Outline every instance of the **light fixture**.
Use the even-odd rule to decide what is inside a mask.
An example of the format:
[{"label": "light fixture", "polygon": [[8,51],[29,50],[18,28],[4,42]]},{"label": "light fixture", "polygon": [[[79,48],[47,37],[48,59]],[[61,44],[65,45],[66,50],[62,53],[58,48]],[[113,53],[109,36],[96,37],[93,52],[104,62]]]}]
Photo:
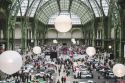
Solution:
[{"label": "light fixture", "polygon": [[71,18],[65,15],[59,15],[55,20],[55,29],[60,32],[68,32],[72,27],[72,20],[70,19]]},{"label": "light fixture", "polygon": [[113,47],[110,45],[107,47],[110,49]]},{"label": "light fixture", "polygon": [[41,48],[39,46],[35,46],[33,49],[33,52],[36,54],[40,54],[41,52]]},{"label": "light fixture", "polygon": [[116,75],[118,77],[123,77],[125,74],[125,66],[122,64],[118,64],[120,63],[116,64],[113,66],[113,71],[114,75]]},{"label": "light fixture", "polygon": [[31,43],[35,42],[33,41],[35,40],[31,40]]},{"label": "light fixture", "polygon": [[86,53],[90,56],[92,56],[96,54],[96,49],[93,47],[89,47],[86,49]]},{"label": "light fixture", "polygon": [[5,73],[10,75],[15,73],[21,69],[22,63],[22,58],[21,56],[18,52],[14,51],[9,50],[11,51],[6,51],[1,54],[0,57],[0,70]]}]

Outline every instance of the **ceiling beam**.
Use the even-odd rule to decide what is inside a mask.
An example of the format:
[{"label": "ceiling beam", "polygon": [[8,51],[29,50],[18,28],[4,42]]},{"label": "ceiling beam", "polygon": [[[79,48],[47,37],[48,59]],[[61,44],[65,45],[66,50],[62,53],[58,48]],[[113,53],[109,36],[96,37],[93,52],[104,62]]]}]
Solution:
[{"label": "ceiling beam", "polygon": [[43,1],[44,0],[40,0],[38,5],[36,9],[36,11],[34,15],[34,19],[36,16],[36,15],[40,8],[41,4]]},{"label": "ceiling beam", "polygon": [[[44,15],[49,19],[48,15],[44,12],[46,11],[41,10]],[[39,15],[41,12],[38,14]],[[41,17],[40,15],[39,17]]]},{"label": "ceiling beam", "polygon": [[92,10],[93,17],[95,18],[96,16],[94,12],[93,8],[89,0],[86,1],[89,3],[90,7]]},{"label": "ceiling beam", "polygon": [[74,0],[68,0],[70,1],[69,4],[68,12],[70,12],[71,7],[72,5],[72,1]]},{"label": "ceiling beam", "polygon": [[101,1],[103,0],[100,0],[100,6],[97,1],[98,0],[95,0],[96,3],[102,15],[105,16],[104,10],[103,9],[102,2]]},{"label": "ceiling beam", "polygon": [[61,0],[55,0],[57,1],[58,9],[59,7],[59,12],[61,12],[60,1]]}]

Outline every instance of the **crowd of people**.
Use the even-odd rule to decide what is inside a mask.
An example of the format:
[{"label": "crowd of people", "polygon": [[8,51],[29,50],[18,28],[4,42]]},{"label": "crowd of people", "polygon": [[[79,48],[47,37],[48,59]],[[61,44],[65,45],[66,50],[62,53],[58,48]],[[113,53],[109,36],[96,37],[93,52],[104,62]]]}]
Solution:
[{"label": "crowd of people", "polygon": [[[29,83],[29,82],[33,83],[36,81],[32,82],[30,81],[35,80],[40,78],[41,80],[41,77],[40,76],[36,76],[36,74],[41,72],[41,68],[44,68],[46,70],[52,67],[55,71],[55,73],[57,72],[59,77],[60,75],[61,77],[61,79],[59,79],[58,78],[57,83],[66,83],[67,78],[71,73],[76,71],[76,68],[74,68],[74,62],[78,62],[80,61],[82,62],[88,59],[87,57],[83,58],[79,60],[75,60],[74,57],[80,55],[84,55],[85,53],[86,46],[84,45],[79,46],[77,45],[62,45],[58,44],[60,45],[45,45],[41,46],[41,50],[42,50],[41,54],[37,55],[32,52],[32,48],[28,49],[27,50],[24,59],[23,57],[24,62],[23,66],[20,71],[12,75],[7,75],[6,79],[12,78],[12,76],[15,81],[15,83],[21,83],[21,82],[25,83]],[[51,72],[50,74],[49,72],[49,74],[44,73],[43,77],[42,75],[42,80],[47,82],[48,83],[55,83],[56,79],[54,79],[54,77]],[[50,58],[52,59],[47,59],[45,53],[47,52],[57,52],[57,57],[56,59]],[[91,72],[91,69],[95,67],[96,66],[91,63],[84,63],[88,65],[88,68]],[[108,62],[110,63],[108,65],[112,67],[112,65],[113,65],[111,61],[108,61],[108,60],[106,57],[104,64],[107,65],[107,61]],[[61,76],[60,73],[62,71],[66,74],[63,76]],[[99,58],[100,60],[102,59],[101,56],[95,56],[95,58]],[[32,65],[32,68],[28,69],[30,68],[25,65]],[[66,56],[70,57],[68,58],[63,58]],[[50,60],[51,64],[47,62],[49,62]],[[81,75],[78,72],[79,76]],[[22,52],[20,51],[19,51],[20,53]],[[63,56],[63,57],[59,57],[62,56]],[[99,63],[98,65],[100,65]],[[53,63],[55,64],[52,64]],[[62,68],[63,67],[65,68]]]}]

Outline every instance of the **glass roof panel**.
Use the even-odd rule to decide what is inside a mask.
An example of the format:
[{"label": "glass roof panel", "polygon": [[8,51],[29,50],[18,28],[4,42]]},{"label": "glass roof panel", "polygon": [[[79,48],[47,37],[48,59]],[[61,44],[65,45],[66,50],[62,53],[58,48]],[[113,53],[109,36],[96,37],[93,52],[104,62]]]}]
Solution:
[{"label": "glass roof panel", "polygon": [[[28,5],[28,1],[29,1],[29,4],[30,6],[33,1],[35,2],[34,3],[33,3],[29,11],[31,12],[28,12],[28,16],[33,17],[36,11],[37,8],[37,6],[39,9],[42,5],[43,7],[43,4],[47,2],[48,1],[49,1],[49,4],[45,6],[49,6],[45,9],[48,11],[44,11],[49,14],[49,17],[51,13],[52,14],[58,11],[59,9],[58,10],[58,5],[56,0],[42,0],[43,1],[39,0],[20,0],[21,8],[22,15],[23,15],[27,12],[26,11]],[[90,5],[91,4],[92,7],[96,17],[98,17],[102,16],[101,12],[98,6],[97,5],[97,3],[99,4],[100,6],[102,2],[102,4],[103,10],[106,16],[108,15],[109,4],[110,0],[98,0],[94,1],[96,0],[80,0],[85,4],[91,9]],[[73,12],[82,13],[84,9],[84,7],[82,7],[80,3],[80,6],[78,2],[77,4],[78,1],[73,0],[72,2],[72,6],[70,10]],[[70,0],[60,0],[60,5],[61,11],[68,10],[69,8]],[[18,15],[16,16],[20,16],[20,11],[18,11]],[[40,2],[40,6],[39,7],[38,6],[38,5]],[[96,1],[98,2],[96,3]],[[88,3],[90,2],[90,4]],[[81,8],[78,8],[79,7]]]},{"label": "glass roof panel", "polygon": [[60,7],[62,11],[64,10],[68,10],[69,6],[69,0],[60,0]]},{"label": "glass roof panel", "polygon": [[88,0],[80,0],[82,1],[88,6],[90,7],[90,3],[89,5]]},{"label": "glass roof panel", "polygon": [[[36,12],[38,12],[37,14],[37,17],[39,20],[44,21],[44,23],[47,21],[47,19],[49,19],[52,15],[55,14],[56,12],[59,12],[59,8],[56,0],[42,0],[42,1],[41,0],[35,0],[30,9],[28,12],[28,16],[33,17]],[[81,18],[82,21],[84,22],[90,20],[90,19],[93,19],[91,18],[91,8],[90,8],[90,4],[88,3],[88,0],[80,0],[83,1],[84,3],[83,5],[79,3],[79,1],[75,0],[72,1],[72,4],[71,7],[70,7],[71,9],[70,9],[70,14],[72,12],[75,14],[79,16],[79,20]],[[63,12],[63,14],[66,14],[66,13],[64,13],[63,11],[65,11],[68,12],[69,9],[70,0],[60,0],[60,8],[61,8],[61,12]],[[21,12],[22,12],[22,15],[25,15],[28,4],[28,1],[29,1],[29,3],[31,5],[32,2],[33,2],[33,0],[23,0],[21,4]],[[91,4],[95,14],[98,17],[101,16],[99,8],[97,7],[97,4],[95,3],[95,0],[89,0]],[[106,0],[102,0],[103,10],[104,10],[105,14],[108,14],[108,8],[107,8],[108,5],[107,4]],[[77,21],[76,22],[74,21],[74,23],[81,23],[81,22],[78,22],[78,17],[76,18],[75,17],[70,19],[76,19]],[[18,16],[20,16],[20,11],[18,12]],[[84,4],[86,4],[88,6],[88,8]],[[38,4],[40,4],[39,7],[38,7]],[[38,11],[35,10],[38,8]],[[97,0],[98,2],[99,0]],[[45,5],[43,5],[45,3]],[[39,13],[38,11],[40,11]],[[52,19],[54,19],[53,17]],[[89,8],[90,8],[90,11]],[[40,3],[40,2],[42,2]],[[47,1],[48,1],[48,2]],[[47,2],[47,3],[46,2]],[[68,15],[68,14],[67,14]]]},{"label": "glass roof panel", "polygon": [[42,14],[38,17],[38,21],[39,19],[41,21],[42,19],[42,22],[46,24],[46,23],[48,19],[48,18],[44,13],[40,13]]},{"label": "glass roof panel", "polygon": [[[91,3],[91,5],[94,11],[96,17],[98,17],[102,16],[101,11],[97,5],[97,4],[98,3],[100,7],[101,3],[102,3],[103,10],[106,16],[107,16],[109,7],[109,5],[108,5],[110,0],[100,0],[96,0],[98,2],[96,3],[95,0],[90,0],[89,0],[90,4],[89,5],[88,0],[80,0],[83,1],[89,8]],[[101,2],[99,1],[103,1]]]},{"label": "glass roof panel", "polygon": [[86,14],[81,17],[82,23],[85,23],[92,19],[90,15],[87,15],[90,13],[86,12],[88,13],[84,13]]},{"label": "glass roof panel", "polygon": [[74,2],[72,2],[72,6],[70,10],[72,12],[77,12],[78,7],[79,9],[79,4]]},{"label": "glass roof panel", "polygon": [[29,5],[31,5],[34,0],[29,0]]},{"label": "glass roof panel", "polygon": [[108,15],[108,11],[109,7],[108,2],[106,0],[102,0],[102,4],[104,12],[106,16]]},{"label": "glass roof panel", "polygon": [[[21,4],[20,2],[21,6],[21,9],[22,15],[23,17],[25,13],[28,5],[28,0],[23,0]],[[19,10],[17,16],[20,16],[21,15],[20,12]]]},{"label": "glass roof panel", "polygon": [[[40,10],[39,13],[37,14],[37,18],[42,21],[44,21],[44,24],[46,21],[48,21],[48,18],[50,18],[51,16],[60,10],[58,9],[58,5],[56,1],[55,2],[52,2],[53,3],[49,2],[49,4],[47,3],[46,6],[44,6],[44,8],[40,8]],[[40,17],[41,19],[38,18]],[[46,18],[47,20],[45,20]],[[51,4],[50,4],[51,3]]]},{"label": "glass roof panel", "polygon": [[61,15],[65,15],[69,17],[70,17],[70,13],[67,12],[69,11],[63,11],[59,14]]},{"label": "glass roof panel", "polygon": [[80,17],[79,17],[76,15],[72,13],[71,14],[72,24],[81,24],[81,22]]},{"label": "glass roof panel", "polygon": [[100,3],[101,0],[96,0],[100,7],[101,4]]},{"label": "glass roof panel", "polygon": [[[28,13],[28,16],[33,17],[35,13],[39,3],[40,3],[41,6],[49,0],[42,0],[43,1],[40,0],[35,0],[30,10],[30,13]],[[28,3],[28,1],[29,1],[29,6],[32,4],[33,0],[25,0],[21,0],[19,1],[23,3],[20,3],[21,5],[22,17],[24,15],[27,9]],[[20,13],[19,11],[17,16],[20,16],[19,12]],[[39,2],[41,1],[41,3]]]},{"label": "glass roof panel", "polygon": [[[65,15],[69,16],[71,19],[72,20],[72,24],[81,24],[80,18],[76,15],[72,13],[71,12],[71,18],[70,15],[70,13],[66,12],[68,11],[62,11],[60,14],[60,15]],[[48,24],[54,24],[54,21],[58,15],[59,15],[59,13],[56,13],[56,14],[50,17],[49,20]]]},{"label": "glass roof panel", "polygon": [[43,9],[44,13],[47,13],[45,14],[49,17],[54,14],[56,13],[54,12],[58,12],[58,7],[56,3],[54,3],[49,5]]},{"label": "glass roof panel", "polygon": [[100,13],[99,9],[95,1],[93,0],[89,0],[92,7],[94,11],[96,17],[102,16]]},{"label": "glass roof panel", "polygon": [[33,2],[33,6],[31,8],[30,12],[28,16],[33,17],[35,13],[37,8],[40,1],[41,0],[36,0],[34,4]]}]

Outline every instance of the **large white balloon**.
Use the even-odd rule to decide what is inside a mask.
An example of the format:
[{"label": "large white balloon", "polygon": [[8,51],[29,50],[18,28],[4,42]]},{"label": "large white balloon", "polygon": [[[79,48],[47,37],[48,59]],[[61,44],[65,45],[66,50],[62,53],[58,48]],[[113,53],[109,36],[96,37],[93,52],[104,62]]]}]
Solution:
[{"label": "large white balloon", "polygon": [[41,48],[39,46],[35,46],[33,49],[33,52],[36,54],[40,54],[41,52]]},{"label": "large white balloon", "polygon": [[22,58],[20,54],[18,52],[14,51],[7,51],[3,52],[0,56],[0,70],[5,73],[10,75],[15,73],[21,69],[22,63]]},{"label": "large white balloon", "polygon": [[76,40],[73,38],[70,40],[73,42]]},{"label": "large white balloon", "polygon": [[116,64],[113,66],[113,71],[114,75],[116,75],[118,77],[123,77],[125,74],[125,66],[122,64],[118,64],[120,63]]},{"label": "large white balloon", "polygon": [[74,44],[76,44],[76,40],[73,38],[72,37],[71,42]]},{"label": "large white balloon", "polygon": [[62,15],[58,16],[55,20],[55,29],[60,32],[68,32],[72,27],[72,20],[70,19],[71,18],[65,15]]},{"label": "large white balloon", "polygon": [[58,43],[58,41],[57,40],[53,40],[53,43]]},{"label": "large white balloon", "polygon": [[92,56],[96,54],[96,49],[93,47],[89,47],[86,49],[86,53],[90,56]]},{"label": "large white balloon", "polygon": [[76,44],[76,41],[72,41],[73,44]]}]

